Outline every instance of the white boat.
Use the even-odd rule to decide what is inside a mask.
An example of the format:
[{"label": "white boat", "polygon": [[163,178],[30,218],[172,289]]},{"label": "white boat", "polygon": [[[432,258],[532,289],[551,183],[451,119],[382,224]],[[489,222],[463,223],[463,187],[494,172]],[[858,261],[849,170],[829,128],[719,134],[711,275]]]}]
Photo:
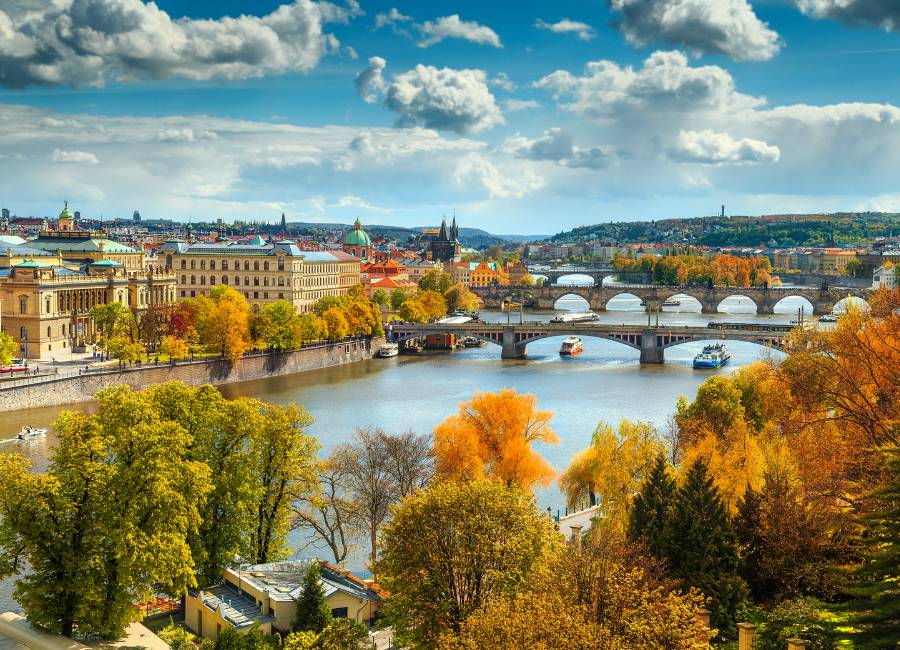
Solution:
[{"label": "white boat", "polygon": [[725,365],[730,359],[732,355],[725,344],[706,345],[702,352],[693,358],[693,368],[716,368]]},{"label": "white boat", "polygon": [[599,320],[599,315],[591,311],[585,312],[575,312],[556,315],[549,321],[552,323],[569,323],[590,322]]},{"label": "white boat", "polygon": [[468,348],[481,347],[485,345],[485,341],[476,337],[472,336],[466,336],[462,341],[462,345]]},{"label": "white boat", "polygon": [[681,301],[674,297],[668,297],[662,304],[663,307],[681,306]]},{"label": "white boat", "polygon": [[43,436],[47,433],[48,429],[44,428],[35,428],[26,424],[17,435],[17,440],[29,440]]},{"label": "white boat", "polygon": [[582,353],[584,348],[582,340],[578,337],[572,336],[564,340],[561,346],[559,354],[562,356],[576,356]]},{"label": "white boat", "polygon": [[399,352],[399,345],[395,343],[385,343],[378,348],[377,355],[379,357],[386,358],[398,356]]},{"label": "white boat", "polygon": [[835,322],[837,321],[837,317],[833,314],[827,314],[822,316],[818,319],[820,323],[821,322],[826,323],[831,322]]}]

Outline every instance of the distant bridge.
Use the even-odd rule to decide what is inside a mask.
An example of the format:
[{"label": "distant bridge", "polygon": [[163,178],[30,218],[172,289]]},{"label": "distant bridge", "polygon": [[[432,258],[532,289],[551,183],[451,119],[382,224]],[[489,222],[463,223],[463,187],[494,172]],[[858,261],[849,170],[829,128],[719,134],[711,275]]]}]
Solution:
[{"label": "distant bridge", "polygon": [[804,287],[783,288],[733,287],[719,286],[709,287],[687,286],[627,285],[605,286],[596,283],[594,286],[567,286],[555,285],[533,286],[501,286],[471,289],[481,297],[486,307],[498,307],[505,302],[520,302],[528,307],[547,310],[553,310],[557,300],[566,295],[576,295],[588,302],[592,311],[605,311],[610,300],[624,294],[629,294],[640,298],[651,308],[676,295],[685,295],[695,298],[701,304],[701,313],[717,313],[720,303],[728,297],[742,296],[754,301],[758,314],[773,314],[775,306],[784,298],[798,296],[805,298],[811,303],[815,314],[831,313],[839,301],[850,296],[866,300],[872,293],[872,289]]},{"label": "distant bridge", "polygon": [[539,275],[547,278],[546,284],[553,285],[558,284],[559,279],[566,276],[577,275],[587,276],[591,277],[595,285],[602,285],[604,278],[619,275],[623,273],[610,267],[596,266],[574,267],[563,267],[543,269],[540,265],[530,265],[528,268],[530,274],[535,275]]},{"label": "distant bridge", "polygon": [[390,340],[399,343],[433,334],[452,334],[458,337],[471,336],[501,346],[503,359],[517,359],[526,357],[528,343],[549,337],[564,336],[589,336],[615,341],[640,351],[640,364],[660,364],[664,362],[664,350],[669,347],[691,341],[708,340],[733,340],[746,341],[770,347],[782,348],[786,334],[784,327],[756,325],[753,330],[741,329],[712,329],[705,327],[690,326],[669,327],[665,326],[653,327],[592,323],[534,323],[514,324],[474,323],[460,324],[390,324],[387,335]]}]

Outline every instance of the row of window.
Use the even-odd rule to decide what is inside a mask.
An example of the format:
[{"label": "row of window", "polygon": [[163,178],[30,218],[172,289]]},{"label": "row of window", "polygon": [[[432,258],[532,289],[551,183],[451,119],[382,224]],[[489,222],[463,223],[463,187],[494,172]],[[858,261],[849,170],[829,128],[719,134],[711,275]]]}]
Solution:
[{"label": "row of window", "polygon": [[[189,284],[194,285],[207,285],[207,279],[205,275],[201,275],[197,283],[197,276],[191,275]],[[259,276],[253,276],[252,286],[260,286],[260,280]],[[233,286],[241,286],[240,276],[234,276],[233,281]],[[269,277],[264,276],[262,282],[262,286],[270,286],[270,282]],[[277,282],[277,286],[285,286],[285,282],[284,277],[278,277]],[[184,286],[188,284],[188,280],[186,275],[181,275],[181,285]],[[250,276],[244,276],[244,286],[251,286]],[[221,284],[229,284],[228,277],[223,274],[220,281]],[[217,282],[215,276],[209,276],[209,284],[214,286]],[[271,286],[275,286],[275,282],[273,278]]]},{"label": "row of window", "polygon": [[[180,297],[184,298],[188,297],[188,290],[180,290]],[[260,292],[254,291],[252,294],[252,298],[256,300],[260,299]],[[197,292],[190,289],[189,294],[191,298],[196,297]],[[269,299],[269,292],[262,292],[264,301]],[[280,291],[277,295],[277,299],[284,299],[284,293]],[[250,292],[245,291],[243,294],[249,300],[251,297]],[[207,295],[202,290],[199,295]]]},{"label": "row of window", "polygon": [[[280,256],[277,261],[277,271],[284,271],[285,267],[284,258]],[[220,266],[220,270],[229,270],[229,260],[223,259]],[[252,264],[252,270],[259,271],[261,266],[259,260],[254,260]],[[267,260],[262,262],[262,271],[270,271],[270,262]],[[241,265],[240,260],[233,260],[233,270],[241,270]],[[244,260],[243,265],[243,270],[247,271],[251,270],[251,265],[249,260]],[[196,259],[191,259],[189,265],[192,270],[198,268],[198,263]],[[199,269],[204,270],[208,267],[205,259],[199,261]],[[187,260],[182,259],[180,263],[180,267],[183,271],[188,268]],[[209,270],[216,270],[216,260],[209,260]]]}]

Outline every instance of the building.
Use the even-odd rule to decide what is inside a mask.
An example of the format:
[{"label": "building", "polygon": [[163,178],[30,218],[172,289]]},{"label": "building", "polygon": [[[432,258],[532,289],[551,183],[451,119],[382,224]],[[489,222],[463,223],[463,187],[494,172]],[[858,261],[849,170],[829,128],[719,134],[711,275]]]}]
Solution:
[{"label": "building", "polygon": [[354,228],[344,237],[343,244],[343,251],[361,260],[368,260],[372,259],[372,241],[368,234],[364,231],[358,218],[354,224]]},{"label": "building", "polygon": [[282,299],[292,302],[299,312],[309,311],[314,303],[324,296],[342,296],[360,282],[360,259],[340,251],[331,252],[303,251],[294,242],[287,240],[270,245],[258,235],[248,240],[190,244],[182,241],[167,242],[160,248],[160,258],[165,268],[176,274],[178,298],[186,298],[207,295],[219,284],[229,285],[242,293],[251,305],[262,305]]},{"label": "building", "polygon": [[87,346],[95,341],[96,329],[90,310],[97,305],[119,302],[137,312],[156,306],[171,304],[176,300],[175,275],[143,268],[143,253],[107,238],[103,232],[75,230],[73,214],[66,207],[60,215],[56,228],[44,228],[37,239],[20,245],[11,240],[0,245],[0,304],[3,330],[17,342],[20,354],[27,358],[47,358],[73,351],[85,351]]},{"label": "building", "polygon": [[458,228],[454,217],[448,232],[446,219],[442,219],[442,223],[437,235],[432,238],[428,243],[425,254],[426,259],[437,262],[441,262],[446,266],[459,260],[461,256],[461,247],[458,238]]},{"label": "building", "polygon": [[479,263],[469,263],[469,287],[476,288],[489,287],[509,284],[509,279],[504,268],[499,263],[483,261]]},{"label": "building", "polygon": [[420,279],[431,270],[436,270],[440,272],[444,272],[445,268],[443,263],[439,261],[426,260],[420,259],[409,259],[402,262],[403,266],[405,267],[410,281],[417,285]]},{"label": "building", "polygon": [[[215,640],[222,629],[229,625],[245,633],[258,624],[264,633],[290,632],[298,600],[302,593],[306,564],[298,561],[286,561],[225,570],[223,584],[189,592],[185,600],[185,623],[188,629],[198,636]],[[347,618],[364,623],[370,622],[380,609],[383,593],[375,584],[360,579],[348,572],[320,561],[321,584],[333,617]]]},{"label": "building", "polygon": [[520,285],[524,283],[525,278],[531,276],[526,266],[520,259],[507,264],[505,270],[508,285]]},{"label": "building", "polygon": [[872,289],[879,289],[884,288],[893,289],[898,286],[896,280],[897,275],[896,270],[898,268],[889,262],[875,270],[873,277]]}]

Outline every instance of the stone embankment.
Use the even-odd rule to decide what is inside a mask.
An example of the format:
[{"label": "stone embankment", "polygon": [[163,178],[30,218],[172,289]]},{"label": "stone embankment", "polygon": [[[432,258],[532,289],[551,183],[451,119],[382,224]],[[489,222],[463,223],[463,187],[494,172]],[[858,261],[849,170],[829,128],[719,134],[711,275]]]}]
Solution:
[{"label": "stone embankment", "polygon": [[176,363],[144,364],[140,366],[94,370],[86,374],[38,377],[14,380],[0,385],[0,412],[90,401],[98,391],[112,386],[127,385],[137,390],[175,379],[194,386],[206,384],[226,384],[291,374],[370,359],[385,340],[381,338],[357,338],[334,343],[319,343],[305,346],[301,349],[287,352],[261,352],[249,354],[234,363],[222,358],[200,358]]}]

